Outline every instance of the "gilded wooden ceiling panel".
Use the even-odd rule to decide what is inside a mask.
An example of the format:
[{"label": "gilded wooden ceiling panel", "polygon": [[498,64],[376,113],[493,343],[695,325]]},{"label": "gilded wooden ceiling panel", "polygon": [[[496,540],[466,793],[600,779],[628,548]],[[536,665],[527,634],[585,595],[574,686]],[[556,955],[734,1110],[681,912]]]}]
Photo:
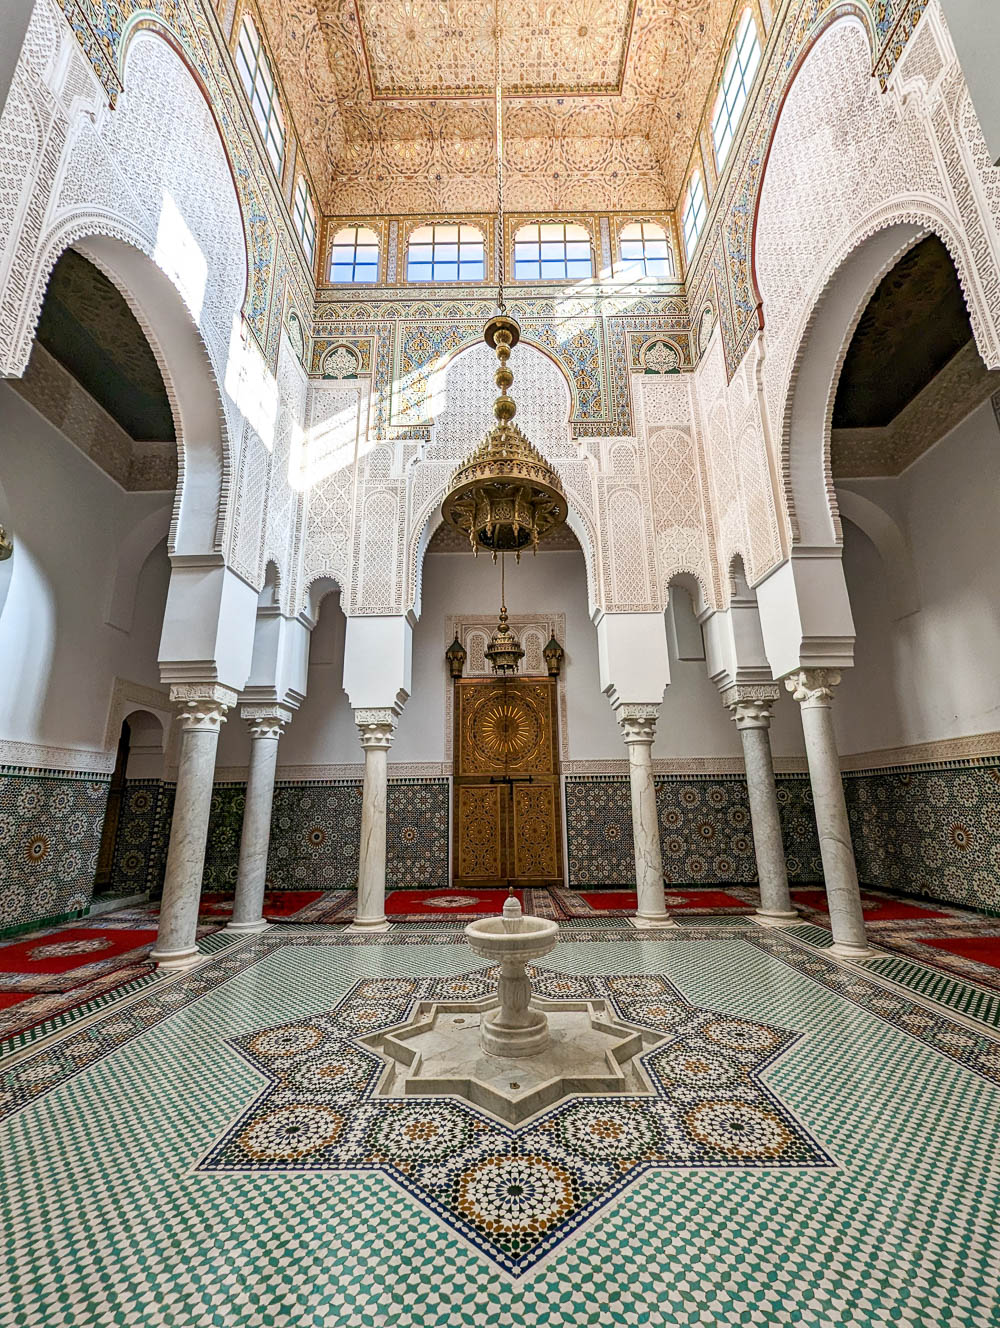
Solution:
[{"label": "gilded wooden ceiling panel", "polygon": [[[465,0],[260,0],[260,8],[288,101],[326,211],[347,214],[486,210],[493,206],[492,5],[474,7]],[[606,208],[664,210],[675,203],[733,8],[733,0],[567,0],[558,8],[538,0],[504,0],[500,14],[506,90],[505,149],[508,206],[519,211]]]}]

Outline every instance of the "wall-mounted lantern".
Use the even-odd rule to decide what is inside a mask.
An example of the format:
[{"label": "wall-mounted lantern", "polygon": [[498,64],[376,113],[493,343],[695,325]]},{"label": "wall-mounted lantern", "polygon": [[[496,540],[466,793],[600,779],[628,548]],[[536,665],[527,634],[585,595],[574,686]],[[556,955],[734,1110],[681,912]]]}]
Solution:
[{"label": "wall-mounted lantern", "polygon": [[450,676],[456,679],[462,677],[467,656],[467,653],[457,635],[453,642],[444,654],[449,668]]},{"label": "wall-mounted lantern", "polygon": [[547,667],[549,676],[555,677],[559,676],[565,652],[553,635],[544,649],[543,654]]}]

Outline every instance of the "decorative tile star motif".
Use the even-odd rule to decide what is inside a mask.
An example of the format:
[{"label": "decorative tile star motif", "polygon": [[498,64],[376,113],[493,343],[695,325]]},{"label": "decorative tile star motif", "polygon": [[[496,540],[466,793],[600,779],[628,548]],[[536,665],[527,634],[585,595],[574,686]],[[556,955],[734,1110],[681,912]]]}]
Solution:
[{"label": "decorative tile star motif", "polygon": [[418,1001],[470,1001],[493,991],[493,972],[486,969],[457,977],[360,980],[331,1012],[268,1027],[231,1040],[231,1045],[270,1080],[269,1086],[212,1147],[198,1169],[210,1171],[380,1170],[505,1271],[519,1277],[546,1256],[600,1208],[652,1168],[833,1167],[832,1159],[760,1081],[760,1071],[797,1040],[799,1033],[693,1006],[661,975],[573,977],[536,968],[532,988],[552,1001],[606,1000],[620,1018],[667,1038],[642,1056],[654,1096],[569,1098],[515,1129],[453,1097],[379,1098],[374,1094],[385,1063],[363,1040],[404,1022]]}]

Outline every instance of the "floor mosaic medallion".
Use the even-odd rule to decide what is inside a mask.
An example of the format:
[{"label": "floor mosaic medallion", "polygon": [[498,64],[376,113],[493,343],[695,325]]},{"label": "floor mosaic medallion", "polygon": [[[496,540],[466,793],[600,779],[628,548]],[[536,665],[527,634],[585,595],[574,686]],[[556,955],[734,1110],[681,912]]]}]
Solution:
[{"label": "floor mosaic medallion", "polygon": [[510,1275],[522,1275],[651,1168],[824,1168],[835,1163],[793,1115],[760,1081],[760,1073],[802,1035],[784,1028],[725,1015],[688,1003],[666,977],[653,975],[571,977],[542,969],[533,970],[534,993],[551,1001],[603,1000],[624,1020],[664,1039],[641,1057],[653,1094],[642,1097],[570,1097],[516,1129],[454,1097],[382,1098],[375,1095],[386,1064],[370,1044],[374,1035],[405,1022],[418,1002],[467,1002],[492,994],[495,976],[487,969],[450,978],[389,978],[360,980],[330,1012],[264,1027],[229,1042],[270,1084],[213,1146],[198,1168],[209,1171],[380,1170]]}]

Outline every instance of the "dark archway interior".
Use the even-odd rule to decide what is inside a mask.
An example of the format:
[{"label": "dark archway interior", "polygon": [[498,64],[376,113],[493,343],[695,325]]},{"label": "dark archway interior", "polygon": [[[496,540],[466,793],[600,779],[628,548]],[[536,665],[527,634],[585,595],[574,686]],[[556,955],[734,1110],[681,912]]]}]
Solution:
[{"label": "dark archway interior", "polygon": [[952,260],[942,241],[932,234],[913,247],[881,281],[856,327],[840,376],[832,421],[835,429],[887,426],[973,336],[968,314]]},{"label": "dark archway interior", "polygon": [[159,368],[142,328],[114,284],[90,262],[70,248],[57,261],[48,286],[36,334],[39,344],[64,366],[135,441],[175,441],[172,411]]}]

